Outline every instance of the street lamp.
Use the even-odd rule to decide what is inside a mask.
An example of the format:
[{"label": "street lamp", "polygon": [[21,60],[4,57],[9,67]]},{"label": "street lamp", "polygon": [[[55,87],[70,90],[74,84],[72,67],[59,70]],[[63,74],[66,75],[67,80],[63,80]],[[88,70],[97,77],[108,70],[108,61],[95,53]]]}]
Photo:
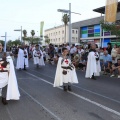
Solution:
[{"label": "street lamp", "polygon": [[56,10],[59,12],[66,13],[70,14],[69,15],[69,43],[71,46],[72,35],[72,31],[71,18],[71,13],[72,13],[76,14],[81,15],[80,13],[72,12],[71,11],[71,3],[69,3],[69,10],[61,9]]},{"label": "street lamp", "polygon": [[0,36],[5,38],[5,41],[4,44],[5,42],[4,47],[4,52],[6,52],[6,42],[7,32],[5,32],[5,36]]},{"label": "street lamp", "polygon": [[[5,32],[5,36],[0,36],[5,38],[4,45],[4,52],[6,52],[6,45],[7,39],[8,35],[7,37],[7,32]],[[10,37],[10,36],[9,35],[9,37]]]},{"label": "street lamp", "polygon": [[61,9],[56,10],[59,12],[66,13],[70,14],[69,15],[69,44],[71,45],[72,34],[71,36],[72,32],[71,21],[71,3],[69,3],[69,10]]},{"label": "street lamp", "polygon": [[13,31],[21,31],[21,43],[22,41],[22,27],[21,25],[21,29],[16,29]]}]

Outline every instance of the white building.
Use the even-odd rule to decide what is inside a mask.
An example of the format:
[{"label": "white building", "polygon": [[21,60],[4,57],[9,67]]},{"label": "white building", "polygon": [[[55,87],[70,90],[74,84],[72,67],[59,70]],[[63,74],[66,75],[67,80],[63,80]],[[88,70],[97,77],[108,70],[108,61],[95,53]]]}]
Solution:
[{"label": "white building", "polygon": [[[50,29],[45,30],[45,36],[46,36],[50,39],[50,43],[58,45],[65,43],[69,43],[69,29],[68,31],[69,27],[67,25],[66,28],[66,40],[65,37],[65,26],[64,25],[60,25],[62,26],[58,26]],[[72,29],[72,38],[71,43],[78,43],[79,42],[78,37],[78,29]]]}]

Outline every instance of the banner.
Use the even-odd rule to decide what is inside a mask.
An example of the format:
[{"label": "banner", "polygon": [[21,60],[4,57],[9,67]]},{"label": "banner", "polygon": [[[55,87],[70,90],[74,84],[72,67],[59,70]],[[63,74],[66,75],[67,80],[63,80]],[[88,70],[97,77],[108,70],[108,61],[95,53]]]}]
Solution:
[{"label": "banner", "polygon": [[105,14],[105,22],[115,22],[116,20],[117,10],[118,0],[108,0],[106,1]]},{"label": "banner", "polygon": [[41,21],[40,26],[40,37],[43,37],[43,33],[44,21]]}]

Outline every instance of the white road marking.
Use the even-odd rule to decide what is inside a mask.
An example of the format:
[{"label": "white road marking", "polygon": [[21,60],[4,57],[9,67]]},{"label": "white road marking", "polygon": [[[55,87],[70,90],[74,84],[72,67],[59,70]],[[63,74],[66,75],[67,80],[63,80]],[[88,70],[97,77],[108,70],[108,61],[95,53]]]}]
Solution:
[{"label": "white road marking", "polygon": [[[111,101],[113,101],[120,104],[120,101],[116,100],[111,98],[98,93],[92,91],[78,86],[76,85],[71,85],[77,88],[88,92],[96,95],[107,99]],[[31,70],[30,68],[30,70],[40,74],[43,75],[44,75],[50,78],[55,79],[51,76],[49,76],[45,74],[40,73],[34,70]]]},{"label": "white road marking", "polygon": [[30,97],[33,101],[39,105],[44,109],[55,118],[58,120],[62,120],[61,119],[48,109],[37,100],[34,98],[28,93],[23,89],[20,87],[19,87],[24,93]]},{"label": "white road marking", "polygon": [[[93,104],[107,111],[115,114],[119,116],[120,116],[120,112],[114,110],[110,108],[96,102],[84,97],[73,92],[67,92],[81,99]],[[37,75],[32,74],[28,72],[24,72],[26,73],[44,82],[53,86],[53,83],[50,82],[46,80],[36,76]],[[63,88],[59,87],[57,88],[61,89]]]},{"label": "white road marking", "polygon": [[7,106],[6,107],[6,108],[10,118],[10,120],[14,120]]},{"label": "white road marking", "polygon": [[16,78],[20,80],[22,79],[26,80],[30,80],[30,79],[34,81],[39,81],[37,79],[27,78]]},{"label": "white road marking", "polygon": [[53,77],[42,73],[38,72],[34,70],[28,69],[30,70],[40,74],[48,77],[53,79]]},{"label": "white road marking", "polygon": [[95,92],[89,90],[78,86],[76,85],[71,85],[80,89],[88,92],[99,96],[107,99],[115,102],[120,104],[120,101],[118,101],[109,97],[105,96]]}]

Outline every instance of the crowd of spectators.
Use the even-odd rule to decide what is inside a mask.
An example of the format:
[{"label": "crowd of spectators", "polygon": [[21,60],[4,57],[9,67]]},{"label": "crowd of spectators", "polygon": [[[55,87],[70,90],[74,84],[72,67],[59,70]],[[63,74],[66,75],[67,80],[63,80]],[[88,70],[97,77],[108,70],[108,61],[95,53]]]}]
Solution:
[{"label": "crowd of spectators", "polygon": [[[72,62],[74,65],[76,69],[84,71],[86,70],[87,61],[87,57],[90,49],[90,44],[86,45],[76,45],[76,47],[74,43],[71,47],[69,44],[63,44],[59,46],[55,45],[49,44],[50,45],[43,48],[41,48],[43,52],[43,56],[45,61],[47,60],[49,63],[53,64],[57,64],[60,55],[61,57],[62,53],[62,48],[67,48],[69,52],[68,57],[70,57]],[[96,50],[99,54],[100,63],[101,67],[101,71],[102,70],[104,75],[110,74],[110,77],[118,76],[116,77],[120,78],[120,46],[117,46],[117,44],[114,44],[113,48],[111,44],[112,43],[108,43],[108,44],[107,48],[99,48],[96,44]],[[11,48],[6,51],[11,51],[11,55],[17,56],[19,47],[14,46],[14,47]],[[30,45],[32,46],[26,46],[28,50],[29,58],[32,58],[32,54],[35,47],[33,46],[35,45]]]},{"label": "crowd of spectators", "polygon": [[[61,50],[63,47],[67,48],[69,52],[68,57],[70,57],[72,62],[76,68],[76,69],[84,71],[86,70],[87,61],[87,57],[90,49],[90,44],[86,45],[87,46],[77,45],[76,44],[76,47],[74,43],[70,48],[70,45],[69,44],[65,44],[58,46],[57,45],[55,46],[51,44],[49,46],[45,48],[46,53],[48,53],[49,57],[49,59],[48,59],[51,64],[57,64],[59,56],[61,56]],[[120,77],[120,46],[118,46],[115,44],[112,49],[112,47],[111,43],[108,43],[108,44],[107,48],[99,48],[96,44],[96,50],[99,54],[101,69],[104,72],[101,72],[105,75],[110,74],[110,77],[117,76],[119,79]]]}]

